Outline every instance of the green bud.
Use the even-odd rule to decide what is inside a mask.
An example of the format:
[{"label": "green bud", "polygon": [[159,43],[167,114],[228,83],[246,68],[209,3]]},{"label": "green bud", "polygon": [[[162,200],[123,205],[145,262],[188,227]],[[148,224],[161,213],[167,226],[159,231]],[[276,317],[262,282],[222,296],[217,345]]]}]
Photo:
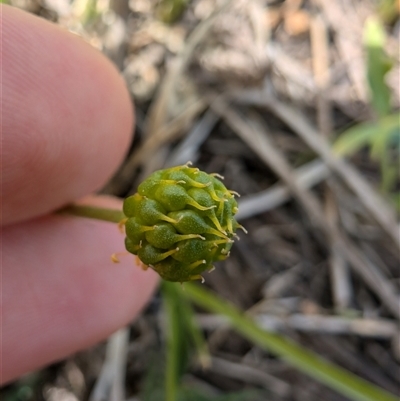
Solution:
[{"label": "green bud", "polygon": [[125,199],[123,210],[125,215],[126,249],[159,274],[164,280],[181,282],[200,279],[203,272],[213,270],[213,262],[227,258],[237,228],[244,228],[233,218],[237,211],[237,203],[233,196],[234,192],[228,191],[216,175],[208,174],[197,169],[184,165],[155,172],[139,185],[138,193]]}]

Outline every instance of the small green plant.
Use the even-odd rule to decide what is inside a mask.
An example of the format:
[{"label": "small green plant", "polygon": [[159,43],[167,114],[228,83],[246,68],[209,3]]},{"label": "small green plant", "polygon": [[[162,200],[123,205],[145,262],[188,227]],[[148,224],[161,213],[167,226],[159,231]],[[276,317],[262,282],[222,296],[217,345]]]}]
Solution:
[{"label": "small green plant", "polygon": [[[391,70],[393,63],[385,51],[386,35],[382,24],[377,18],[369,18],[365,24],[364,39],[366,55],[366,77],[369,88],[371,105],[376,115],[375,121],[360,123],[343,132],[334,144],[333,149],[338,155],[349,156],[364,148],[369,148],[372,159],[379,162],[381,174],[381,192],[388,195],[394,191],[399,180],[400,128],[400,113],[391,113],[391,96],[390,89],[386,82],[387,73]],[[392,199],[397,199],[395,195]]]},{"label": "small green plant", "polygon": [[201,273],[205,271],[213,271],[213,262],[226,259],[229,254],[237,228],[241,227],[233,217],[238,210],[233,191],[229,191],[218,178],[216,174],[208,174],[197,169],[184,165],[155,172],[139,185],[137,193],[125,200],[123,210],[127,218],[124,221],[126,234],[125,245],[127,250],[138,257],[143,264],[152,268],[165,280],[181,282],[202,279]]}]

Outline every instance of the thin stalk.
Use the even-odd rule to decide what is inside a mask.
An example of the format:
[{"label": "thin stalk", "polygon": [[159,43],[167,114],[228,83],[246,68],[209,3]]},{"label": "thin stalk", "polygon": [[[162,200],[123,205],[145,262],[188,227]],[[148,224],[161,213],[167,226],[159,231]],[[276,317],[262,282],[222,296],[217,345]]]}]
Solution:
[{"label": "thin stalk", "polygon": [[190,283],[185,283],[183,294],[184,294],[196,304],[211,312],[223,315],[229,319],[231,327],[250,341],[282,358],[292,365],[308,375],[354,401],[398,401],[398,398],[386,391],[370,383],[348,371],[324,359],[315,353],[304,348],[292,341],[278,334],[266,331],[260,327],[249,317],[244,314],[234,306],[205,289]]},{"label": "thin stalk", "polygon": [[179,343],[180,339],[179,326],[179,317],[177,313],[176,300],[176,296],[170,283],[165,282],[162,286],[163,298],[167,321],[167,328],[166,332],[167,336],[166,358],[165,401],[176,401],[178,388],[179,376]]},{"label": "thin stalk", "polygon": [[58,211],[59,214],[70,215],[90,218],[100,220],[111,222],[118,223],[125,218],[125,216],[122,211],[118,210],[109,209],[83,205],[70,205]]}]

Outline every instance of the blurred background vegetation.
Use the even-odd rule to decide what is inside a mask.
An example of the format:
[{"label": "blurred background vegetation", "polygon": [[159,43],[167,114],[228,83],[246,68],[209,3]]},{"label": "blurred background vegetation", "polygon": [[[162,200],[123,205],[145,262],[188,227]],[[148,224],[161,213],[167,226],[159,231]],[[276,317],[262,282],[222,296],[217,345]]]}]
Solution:
[{"label": "blurred background vegetation", "polygon": [[2,0],[7,3],[50,20],[75,33],[109,57],[121,71],[136,105],[136,136],[128,157],[103,192],[123,197],[135,192],[139,181],[156,169],[192,161],[198,168],[223,175],[227,186],[240,193],[238,219],[249,231],[233,248],[231,256],[207,276],[204,286],[164,283],[140,318],[102,344],[24,378],[0,390],[0,397],[7,401],[176,401],[295,401],[396,400],[400,393],[400,341],[399,326],[400,248],[398,216],[400,209],[400,186],[399,175],[400,135],[399,109],[400,103],[399,0]]}]

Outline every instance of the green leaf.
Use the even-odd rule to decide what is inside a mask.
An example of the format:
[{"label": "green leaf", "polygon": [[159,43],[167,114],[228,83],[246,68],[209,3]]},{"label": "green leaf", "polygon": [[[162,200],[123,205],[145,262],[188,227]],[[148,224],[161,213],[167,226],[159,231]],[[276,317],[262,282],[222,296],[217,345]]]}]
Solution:
[{"label": "green leaf", "polygon": [[184,333],[189,343],[194,349],[201,366],[205,368],[210,365],[211,361],[207,343],[204,338],[203,334],[195,320],[195,315],[191,304],[183,294],[180,288],[165,281],[162,281],[162,286],[167,292],[169,296],[173,296],[177,305],[180,318],[181,329]]},{"label": "green leaf", "polygon": [[375,123],[362,123],[350,128],[341,134],[333,145],[333,150],[337,155],[344,156],[348,156],[353,154],[365,146],[371,145],[379,147],[386,143],[393,140],[395,136],[399,136],[400,122],[400,114],[391,114],[380,119]]},{"label": "green leaf", "polygon": [[378,122],[377,127],[379,131],[377,135],[373,135],[370,139],[371,147],[371,156],[377,160],[381,159],[386,156],[386,151],[389,147],[393,147],[393,145],[397,145],[397,151],[400,151],[400,114],[393,114],[382,119]]},{"label": "green leaf", "polygon": [[342,133],[333,145],[333,151],[337,154],[343,156],[349,156],[364,147],[370,146],[372,158],[380,162],[381,172],[382,177],[381,184],[381,190],[385,193],[389,192],[395,184],[399,176],[400,172],[398,167],[399,163],[400,147],[400,114],[393,114],[381,118],[375,123],[367,123],[359,124]]},{"label": "green leaf", "polygon": [[166,401],[176,401],[179,390],[180,377],[184,374],[189,360],[190,352],[194,349],[202,366],[207,367],[210,363],[210,358],[205,340],[194,318],[194,312],[190,303],[184,295],[179,287],[164,280],[161,287],[165,306],[167,327],[167,356],[166,379]]},{"label": "green leaf", "polygon": [[380,129],[378,125],[370,123],[361,123],[363,124],[358,124],[342,133],[333,145],[333,152],[341,156],[348,156],[353,154],[370,143],[372,137],[379,135]]},{"label": "green leaf", "polygon": [[335,390],[345,396],[354,401],[398,401],[397,397],[342,368],[324,359],[313,352],[306,349],[281,335],[264,330],[254,322],[254,320],[244,314],[234,306],[204,288],[190,283],[186,283],[183,294],[195,303],[210,312],[220,314],[228,318],[231,327],[248,340],[278,356],[304,373]]},{"label": "green leaf", "polygon": [[390,112],[390,90],[385,81],[385,77],[392,67],[392,62],[386,54],[384,50],[384,46],[386,39],[384,29],[380,21],[374,17],[370,17],[366,22],[364,30],[364,39],[367,55],[367,78],[371,94],[371,102],[378,116],[382,117],[386,115]]},{"label": "green leaf", "polygon": [[177,293],[170,285],[163,285],[162,287],[163,299],[165,308],[166,322],[167,326],[166,335],[167,338],[166,345],[167,352],[166,353],[167,362],[166,367],[166,377],[165,400],[168,401],[175,401],[177,398],[178,389],[180,377],[183,371],[184,361],[187,357],[187,343],[182,328],[183,321],[180,320],[179,309],[179,298],[177,297]]}]

